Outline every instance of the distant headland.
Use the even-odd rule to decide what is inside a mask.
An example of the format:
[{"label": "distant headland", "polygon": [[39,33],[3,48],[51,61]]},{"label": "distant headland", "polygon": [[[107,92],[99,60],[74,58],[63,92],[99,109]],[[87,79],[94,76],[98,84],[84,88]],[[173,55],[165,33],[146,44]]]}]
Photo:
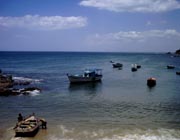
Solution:
[{"label": "distant headland", "polygon": [[180,57],[180,49],[179,49],[174,52],[167,52],[167,54],[170,54],[174,56],[175,57]]}]

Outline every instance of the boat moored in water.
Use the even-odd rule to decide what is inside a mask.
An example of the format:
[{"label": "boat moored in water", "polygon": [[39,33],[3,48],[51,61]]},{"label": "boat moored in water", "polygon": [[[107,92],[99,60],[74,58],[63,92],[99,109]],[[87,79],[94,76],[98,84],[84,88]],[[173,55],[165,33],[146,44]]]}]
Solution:
[{"label": "boat moored in water", "polygon": [[177,70],[176,75],[180,75],[180,71],[178,71]]},{"label": "boat moored in water", "polygon": [[173,65],[167,65],[167,69],[174,69],[176,67]]},{"label": "boat moored in water", "polygon": [[79,83],[94,82],[101,81],[102,77],[102,69],[86,69],[82,75],[76,74],[75,75],[71,75],[67,74],[68,78],[71,84],[72,83]]},{"label": "boat moored in water", "polygon": [[131,71],[133,72],[137,71],[137,64],[132,64]]},{"label": "boat moored in water", "polygon": [[112,66],[113,64],[113,68],[120,68],[124,65],[123,64],[119,63],[113,63]]}]

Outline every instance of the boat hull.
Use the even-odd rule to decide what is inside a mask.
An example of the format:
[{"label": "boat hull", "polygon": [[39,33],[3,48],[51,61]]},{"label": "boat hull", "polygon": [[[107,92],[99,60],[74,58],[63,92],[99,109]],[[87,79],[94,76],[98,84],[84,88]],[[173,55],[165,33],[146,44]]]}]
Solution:
[{"label": "boat hull", "polygon": [[102,76],[90,77],[82,77],[72,76],[68,76],[70,83],[83,83],[92,82],[96,82],[101,81]]},{"label": "boat hull", "polygon": [[111,65],[113,65],[113,68],[119,68],[123,67],[123,64],[117,63]]},{"label": "boat hull", "polygon": [[39,119],[32,115],[33,116],[30,116],[27,118],[17,123],[17,124],[14,129],[15,133],[15,137],[34,137],[37,133],[39,130],[41,124],[39,120]]},{"label": "boat hull", "polygon": [[15,134],[16,132],[15,137],[34,137],[37,133],[39,131],[39,127],[38,125],[35,129],[28,131],[16,131]]}]

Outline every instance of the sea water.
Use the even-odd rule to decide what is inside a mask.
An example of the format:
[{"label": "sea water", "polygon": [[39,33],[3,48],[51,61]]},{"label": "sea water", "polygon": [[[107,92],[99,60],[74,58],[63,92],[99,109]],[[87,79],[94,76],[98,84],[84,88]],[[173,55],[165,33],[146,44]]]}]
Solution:
[{"label": "sea water", "polygon": [[[180,57],[172,57],[172,55],[152,53],[98,53],[76,52],[0,52],[0,68],[4,73],[13,75],[13,78],[32,82],[31,87],[37,87],[43,90],[39,93],[38,91],[31,92],[28,96],[22,95],[16,96],[0,97],[0,139],[5,140],[82,140],[180,140],[180,76],[176,75],[176,71],[180,71]],[[47,119],[47,130],[40,130],[34,138],[24,138],[14,137],[15,134],[13,128],[17,121],[18,113],[22,113],[23,117],[34,113],[38,116]],[[103,77],[101,82],[77,85],[70,85],[66,74],[81,74],[85,68],[99,68],[103,70]],[[147,87],[146,82],[149,77],[155,77],[157,80],[157,85],[152,88]],[[114,69],[110,61],[118,62],[123,64],[123,69]],[[131,64],[140,64],[142,67],[135,72],[131,72]],[[171,64],[175,66],[175,69],[167,69],[166,66]]]}]

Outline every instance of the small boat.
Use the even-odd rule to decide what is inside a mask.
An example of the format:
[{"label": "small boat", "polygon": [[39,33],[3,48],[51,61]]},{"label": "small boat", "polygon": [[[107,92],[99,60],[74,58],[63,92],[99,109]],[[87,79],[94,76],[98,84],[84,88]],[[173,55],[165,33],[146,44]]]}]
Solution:
[{"label": "small boat", "polygon": [[94,82],[101,81],[102,77],[102,69],[86,69],[82,75],[74,74],[76,75],[71,75],[67,74],[68,78],[71,84],[72,83],[81,83]]},{"label": "small boat", "polygon": [[41,124],[40,120],[33,115],[30,116],[24,120],[21,121],[17,123],[17,124],[14,129],[14,130],[16,134],[15,136],[18,137],[34,137],[38,131]]},{"label": "small boat", "polygon": [[113,68],[119,68],[123,66],[123,64],[119,63],[113,63],[112,66],[113,64]]},{"label": "small boat", "polygon": [[174,69],[176,67],[172,65],[167,65],[167,69]]},{"label": "small boat", "polygon": [[147,79],[147,85],[150,87],[152,87],[156,85],[156,78],[151,78],[153,77]]},{"label": "small boat", "polygon": [[180,75],[180,71],[178,71],[177,70],[176,75]]},{"label": "small boat", "polygon": [[137,69],[141,68],[141,65],[139,64],[137,64]]},{"label": "small boat", "polygon": [[132,64],[131,71],[133,72],[137,71],[137,64]]}]

